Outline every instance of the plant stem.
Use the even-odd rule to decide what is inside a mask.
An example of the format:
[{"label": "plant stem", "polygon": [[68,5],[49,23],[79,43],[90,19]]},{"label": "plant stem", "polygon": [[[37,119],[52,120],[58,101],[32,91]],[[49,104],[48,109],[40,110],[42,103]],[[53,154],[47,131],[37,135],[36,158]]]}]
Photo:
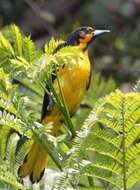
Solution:
[{"label": "plant stem", "polygon": [[19,80],[20,79],[15,79],[15,81],[16,81],[22,85],[26,87],[35,93],[39,96],[42,97],[42,94],[39,89],[35,86],[34,85],[34,84],[29,82],[29,81],[25,79]]},{"label": "plant stem", "polygon": [[50,90],[53,94],[55,98],[56,102],[58,106],[62,112],[64,116],[64,118],[65,118],[68,125],[69,130],[71,131],[72,137],[73,139],[76,135],[76,132],[72,123],[69,112],[68,108],[66,104],[64,96],[60,83],[59,78],[57,74],[57,69],[55,68],[56,75],[56,79],[58,83],[58,86],[60,91],[61,99],[60,98],[56,93],[56,92],[53,86],[52,82],[48,77],[47,82],[47,83],[50,89]]},{"label": "plant stem", "polygon": [[[88,176],[87,179],[88,179],[89,187],[94,187],[95,185],[93,179],[93,177],[92,176]],[[87,160],[89,160],[89,156],[87,156]]]},{"label": "plant stem", "polygon": [[94,185],[93,178],[90,176],[88,176],[89,187],[94,187]]}]

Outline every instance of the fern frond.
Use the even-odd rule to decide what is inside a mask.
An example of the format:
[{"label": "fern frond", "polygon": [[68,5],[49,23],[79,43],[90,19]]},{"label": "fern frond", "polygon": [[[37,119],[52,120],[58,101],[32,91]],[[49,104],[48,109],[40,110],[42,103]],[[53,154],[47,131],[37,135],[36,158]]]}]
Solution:
[{"label": "fern frond", "polygon": [[9,166],[13,174],[16,175],[16,161],[15,157],[16,153],[16,148],[17,142],[20,137],[19,136],[16,132],[14,132],[12,133],[11,131],[11,135],[9,132],[8,137],[6,140],[7,140],[6,147],[6,153],[5,157],[8,162],[9,160]]},{"label": "fern frond", "polygon": [[[130,188],[131,188],[137,183],[140,181],[140,167],[135,168],[133,171],[133,168],[131,172],[128,176],[127,183],[127,187]],[[139,161],[140,163],[140,160]]]},{"label": "fern frond", "polygon": [[0,88],[1,92],[6,93],[4,94],[8,95],[9,91],[12,87],[12,86],[9,79],[9,75],[4,72],[2,68],[0,68]]},{"label": "fern frond", "polygon": [[[9,33],[7,36],[2,30],[0,33],[0,67],[4,68],[0,70],[0,160],[0,181],[16,189],[23,189],[23,186],[17,182],[18,178],[16,172],[18,167],[31,144],[34,137],[47,151],[60,170],[64,171],[59,173],[61,174],[53,188],[56,189],[74,190],[83,189],[106,189],[119,190],[133,189],[134,185],[139,183],[140,177],[140,145],[139,141],[140,127],[140,94],[136,92],[125,94],[117,90],[109,95],[106,95],[116,88],[116,86],[112,79],[105,80],[99,75],[94,76],[93,83],[84,102],[94,108],[84,123],[84,126],[80,129],[78,120],[77,124],[80,130],[76,134],[72,149],[67,147],[64,151],[59,147],[58,139],[49,135],[49,131],[44,131],[45,127],[35,120],[39,119],[40,107],[45,89],[46,81],[50,86],[50,90],[69,124],[72,124],[69,113],[67,111],[64,101],[58,98],[53,88],[51,81],[52,76],[56,77],[61,91],[61,87],[57,73],[61,67],[66,64],[70,70],[74,64],[78,64],[83,59],[81,51],[75,47],[65,47],[64,41],[52,39],[45,47],[45,53],[36,50],[35,46],[30,37],[24,37],[16,25],[9,26]],[[60,142],[69,142],[68,136]],[[60,51],[55,51],[59,45],[64,47],[58,50]],[[98,97],[105,97],[97,101]],[[76,132],[69,127],[70,131]],[[12,85],[13,81],[17,85]]]},{"label": "fern frond", "polygon": [[46,43],[44,48],[45,50],[45,54],[46,52],[47,56],[52,55],[56,49],[59,45],[65,43],[63,40],[56,40],[53,38],[47,43]]},{"label": "fern frond", "polygon": [[127,151],[126,159],[128,163],[128,165],[129,163],[131,168],[131,162],[132,164],[134,160],[135,161],[138,159],[140,151],[140,144],[138,143],[136,144],[132,146],[131,145],[131,149],[130,147]]},{"label": "fern frond", "polygon": [[6,39],[2,33],[1,31],[0,33],[0,49],[3,50],[3,54],[4,53],[9,57],[11,56],[9,55],[14,56],[14,51],[12,46],[8,40]]},{"label": "fern frond", "polygon": [[32,64],[34,61],[37,55],[37,51],[36,50],[35,45],[31,39],[29,35],[28,37],[24,37],[23,42],[24,43],[23,46],[23,52],[24,56],[29,63]]},{"label": "fern frond", "polygon": [[25,190],[24,186],[18,182],[16,178],[13,174],[8,167],[5,166],[7,165],[0,165],[0,182],[1,180],[0,186],[1,188],[1,183],[5,182],[3,183],[5,183],[5,188],[7,183],[7,187],[10,186],[14,188],[15,190],[17,189],[21,190]]},{"label": "fern frond", "polygon": [[[56,76],[56,71],[57,71],[65,64],[69,66],[69,69],[73,64],[77,63],[77,65],[79,60],[80,62],[81,53],[80,49],[79,49],[75,47],[65,47],[63,48],[54,54],[48,54],[42,55],[38,61],[37,65],[34,67],[33,74],[31,72],[31,78],[37,83],[39,82],[44,84],[45,82],[46,84],[47,79],[49,79],[53,76],[57,77]],[[54,39],[53,39],[49,42],[53,44],[54,43]],[[56,43],[57,45],[57,40]],[[50,51],[52,50],[47,50]],[[69,64],[70,63],[72,64]]]},{"label": "fern frond", "polygon": [[126,137],[126,146],[128,150],[131,146],[131,144],[132,146],[134,142],[135,144],[135,140],[136,142],[139,138],[140,134],[140,126],[137,124],[135,124],[132,128],[132,129],[133,130],[129,131],[129,135],[127,136]]},{"label": "fern frond", "polygon": [[14,24],[13,23],[10,27],[11,32],[14,46],[14,50],[17,57],[18,56],[22,57],[23,53],[23,49],[22,48],[23,44],[23,40],[21,32],[19,28]]},{"label": "fern frond", "polygon": [[56,183],[53,188],[55,190],[59,190],[57,189],[61,190],[65,190],[68,189],[75,190],[79,181],[78,177],[80,177],[80,174],[78,170],[71,168],[68,169],[64,171],[66,172],[62,173],[61,174],[61,175],[58,181],[56,181]]},{"label": "fern frond", "polygon": [[11,133],[11,131],[13,131],[18,134],[23,135],[23,134],[27,136],[28,137],[32,136],[31,135],[31,133],[27,129],[22,121],[14,116],[15,115],[12,115],[4,111],[5,112],[1,112],[0,117],[0,127],[1,125],[0,132],[1,130],[0,137],[0,154],[1,152],[0,156],[2,160],[4,159],[6,155],[6,151],[7,143]]},{"label": "fern frond", "polygon": [[[122,189],[133,188],[134,185],[139,182],[140,177],[139,173],[140,163],[140,159],[139,155],[140,151],[140,147],[139,143],[136,144],[139,136],[140,106],[140,93],[132,93],[124,94],[118,90],[104,98],[98,101],[89,117],[85,122],[84,126],[76,139],[73,147],[69,154],[72,154],[67,161],[65,166],[67,169],[70,168],[77,170],[79,179],[78,184],[74,187],[77,189],[79,188],[80,180],[81,176],[86,176],[90,177],[95,181],[99,180],[101,183],[106,184],[106,189],[108,188],[117,189]],[[72,174],[71,179],[67,180],[67,184],[70,185],[72,180],[74,180],[74,176]],[[100,184],[99,187],[105,187],[105,186]],[[65,186],[66,190],[68,188]],[[64,176],[63,174],[62,180]]]},{"label": "fern frond", "polygon": [[112,78],[107,79],[103,79],[105,78],[103,77],[98,73],[94,73],[94,76],[91,82],[90,88],[87,92],[85,98],[85,102],[89,104],[90,105],[94,106],[96,102],[99,98],[103,97],[111,92],[115,90],[116,86],[116,85]]},{"label": "fern frond", "polygon": [[12,75],[12,79],[13,78],[19,79],[24,78],[20,76],[24,74],[27,78],[27,74],[28,75],[26,71],[30,69],[31,65],[35,62],[37,58],[38,60],[41,54],[41,51],[36,51],[35,45],[29,36],[28,37],[24,37],[19,28],[19,27],[14,24],[11,24],[7,29],[5,33],[2,29],[2,32],[0,32],[0,63],[1,67],[3,67],[5,71]]},{"label": "fern frond", "polygon": [[27,152],[30,148],[33,142],[32,143],[32,139],[27,139],[27,137],[25,136],[21,136],[23,137],[19,139],[16,146],[16,152],[15,156],[16,164],[15,166],[17,170],[18,168],[23,161],[24,158]]},{"label": "fern frond", "polygon": [[[25,70],[29,69],[30,65],[29,62],[28,62],[23,58],[18,56],[14,59],[11,59],[10,61],[12,65],[13,68],[17,70],[18,69],[20,73],[23,69],[24,70],[27,71]],[[17,72],[16,70],[16,74],[17,76]]]}]

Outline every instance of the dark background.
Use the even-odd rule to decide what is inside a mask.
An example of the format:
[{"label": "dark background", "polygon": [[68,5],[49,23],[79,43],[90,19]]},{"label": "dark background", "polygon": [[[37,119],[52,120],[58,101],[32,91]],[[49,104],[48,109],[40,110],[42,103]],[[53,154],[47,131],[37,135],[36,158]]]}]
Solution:
[{"label": "dark background", "polygon": [[77,27],[85,25],[92,26],[98,29],[110,29],[111,33],[101,37],[100,39],[94,41],[93,45],[90,48],[90,58],[93,63],[94,72],[99,72],[106,77],[112,76],[119,86],[127,91],[130,90],[132,84],[134,84],[140,75],[140,0],[35,0],[37,1],[29,0],[0,0],[0,28],[1,28],[8,24],[13,22],[17,24],[26,35],[31,34],[32,38],[36,43],[38,48],[42,48],[44,43],[48,41],[51,36],[66,38],[67,34],[69,33]]}]

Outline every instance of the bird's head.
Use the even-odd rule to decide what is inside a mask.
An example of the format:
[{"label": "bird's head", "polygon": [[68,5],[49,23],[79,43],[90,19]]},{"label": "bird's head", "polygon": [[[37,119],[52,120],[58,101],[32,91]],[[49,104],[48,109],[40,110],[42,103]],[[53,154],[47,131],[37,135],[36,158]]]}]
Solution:
[{"label": "bird's head", "polygon": [[67,39],[67,44],[70,45],[75,46],[79,46],[82,50],[86,50],[88,46],[94,39],[103,34],[107,32],[111,32],[108,30],[95,30],[94,28],[90,27],[82,27],[77,29],[69,35]]}]

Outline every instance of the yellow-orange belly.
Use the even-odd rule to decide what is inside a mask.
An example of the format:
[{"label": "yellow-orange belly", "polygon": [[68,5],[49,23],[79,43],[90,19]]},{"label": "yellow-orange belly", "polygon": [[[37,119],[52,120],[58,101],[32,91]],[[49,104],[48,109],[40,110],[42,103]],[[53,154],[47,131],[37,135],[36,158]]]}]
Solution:
[{"label": "yellow-orange belly", "polygon": [[[74,64],[72,64],[69,68],[66,64],[58,73],[58,75],[62,91],[63,91],[64,98],[67,105],[70,113],[74,113],[78,108],[82,100],[88,84],[89,83],[90,75],[90,63],[87,55],[83,54],[80,59],[81,60]],[[63,115],[59,110],[57,106],[58,105],[54,105],[51,110],[51,115],[45,117],[43,121],[43,123],[50,122],[51,120],[54,124],[61,120],[63,117]],[[53,85],[56,92],[61,99],[59,84],[58,86],[58,84],[57,80],[55,80]]]},{"label": "yellow-orange belly", "polygon": [[[90,71],[90,66],[89,62],[85,61],[87,62],[81,62],[78,64],[73,65],[72,68],[65,67],[64,69],[60,71],[59,75],[61,87],[64,95],[65,101],[69,109],[70,113],[72,113],[76,111],[80,104],[82,100],[87,86],[89,81]],[[59,90],[56,92],[59,93]],[[58,89],[58,88],[59,87],[55,88]],[[57,84],[56,85],[57,87]]]}]

